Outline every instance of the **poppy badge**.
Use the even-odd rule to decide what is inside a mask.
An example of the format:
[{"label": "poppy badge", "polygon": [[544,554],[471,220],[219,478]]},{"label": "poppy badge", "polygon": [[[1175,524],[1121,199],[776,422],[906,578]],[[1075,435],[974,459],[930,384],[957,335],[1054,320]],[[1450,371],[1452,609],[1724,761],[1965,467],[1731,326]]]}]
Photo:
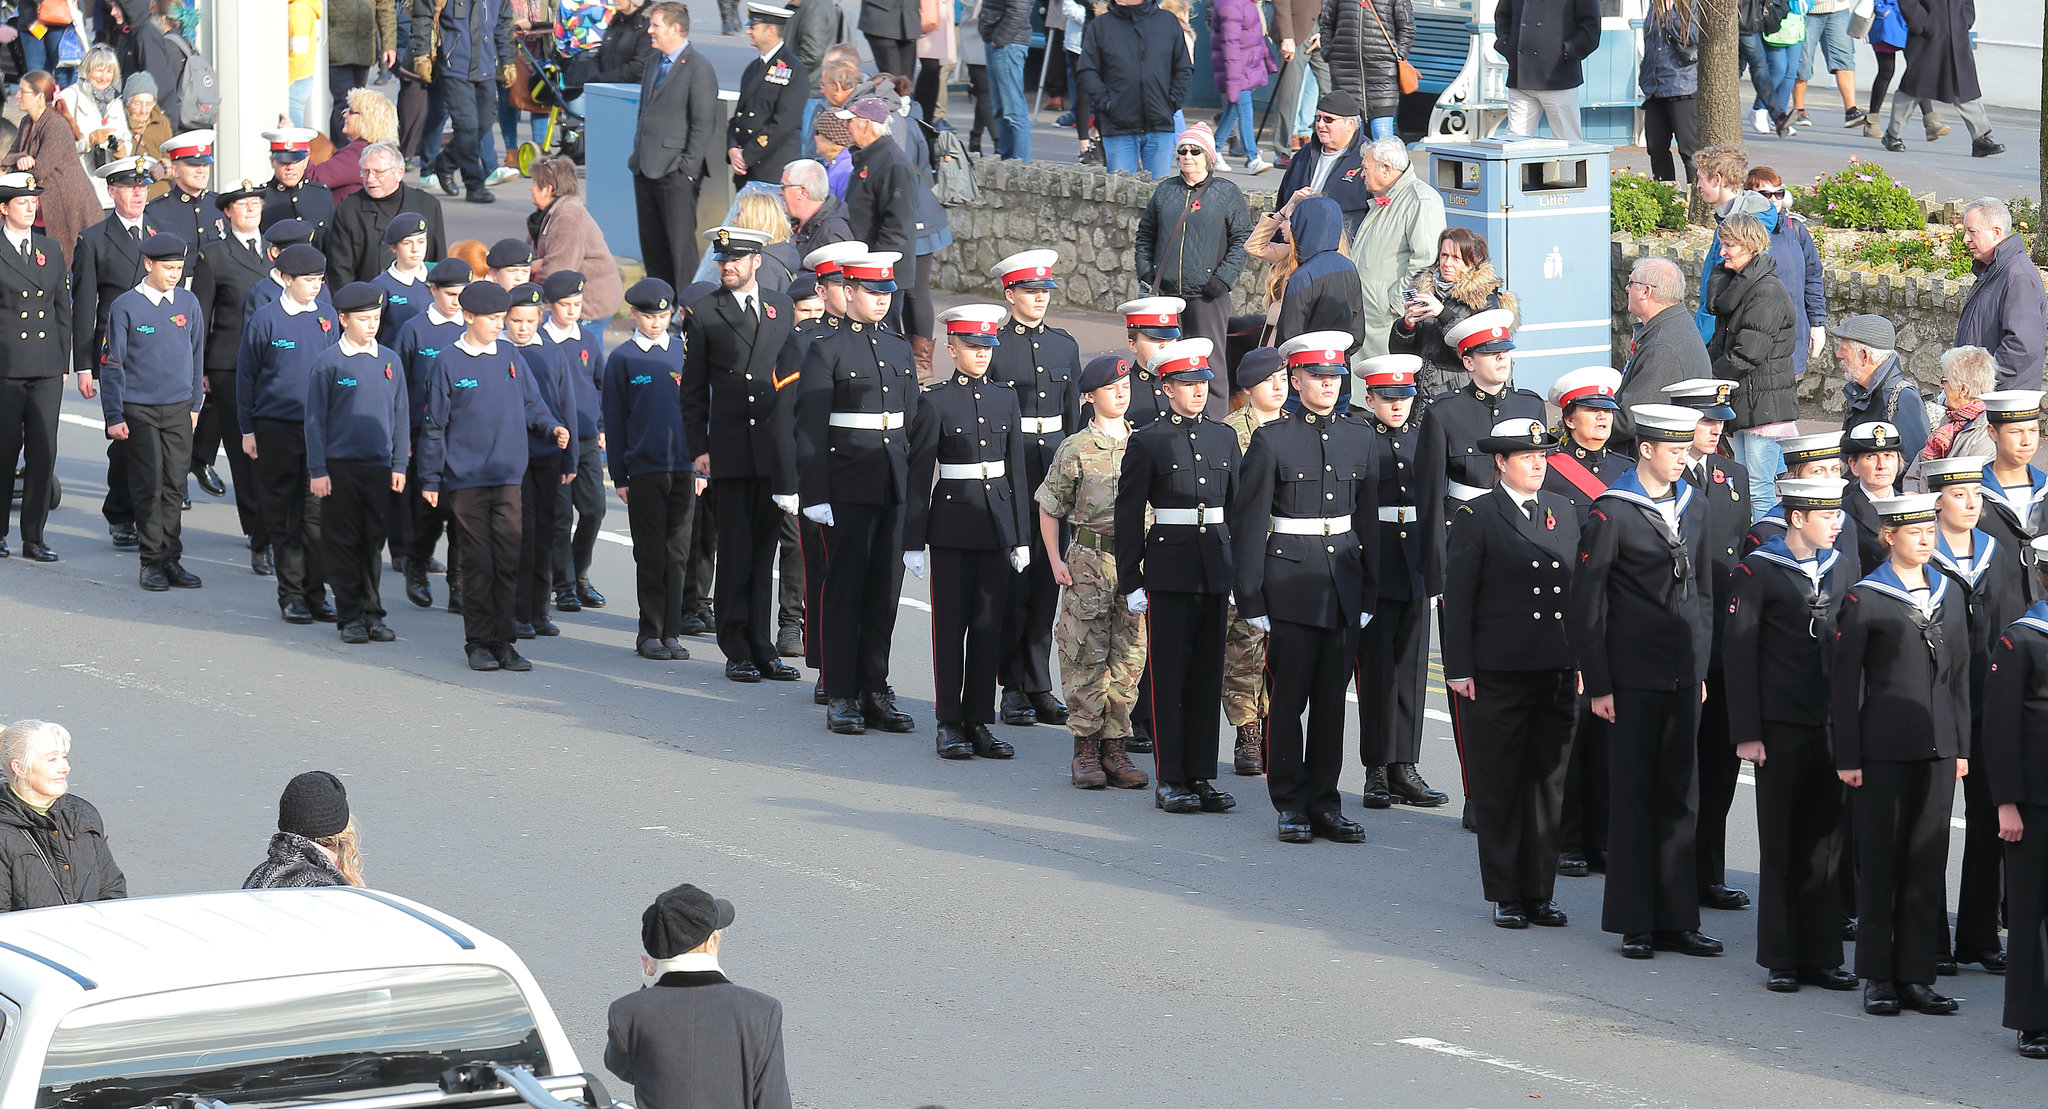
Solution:
[{"label": "poppy badge", "polygon": [[46,264],[46,258],[44,253],[39,250],[35,256],[35,261],[38,266],[42,266]]},{"label": "poppy badge", "polygon": [[1557,523],[1554,514],[1552,510],[1546,509],[1545,526],[1547,530],[1552,531],[1556,530]]},{"label": "poppy badge", "polygon": [[769,319],[775,319],[777,314],[774,305],[764,305],[765,316]]},{"label": "poppy badge", "polygon": [[187,316],[181,313],[172,316],[171,321],[175,325],[181,328],[187,325]]},{"label": "poppy badge", "polygon": [[332,321],[324,316],[319,319],[320,326],[323,333],[331,331],[332,327]]}]

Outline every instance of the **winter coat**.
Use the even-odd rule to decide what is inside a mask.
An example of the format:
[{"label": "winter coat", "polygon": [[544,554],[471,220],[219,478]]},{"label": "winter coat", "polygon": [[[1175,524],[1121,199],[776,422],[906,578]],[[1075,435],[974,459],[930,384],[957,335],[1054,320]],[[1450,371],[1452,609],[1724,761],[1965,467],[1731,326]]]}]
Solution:
[{"label": "winter coat", "polygon": [[1494,9],[1495,51],[1508,62],[1507,88],[1528,91],[1555,91],[1579,88],[1584,82],[1582,63],[1598,48],[1601,34],[1600,0],[1498,0]]},{"label": "winter coat", "polygon": [[439,56],[435,59],[435,78],[447,75],[472,81],[495,83],[498,66],[512,64],[511,36],[513,25],[511,9],[501,0],[411,0],[415,46],[424,48],[437,5],[441,3]]},{"label": "winter coat", "polygon": [[[1348,146],[1337,155],[1337,162],[1325,176],[1319,195],[1335,200],[1344,211],[1347,236],[1354,234],[1372,204],[1372,195],[1362,172],[1361,151],[1369,139],[1368,129],[1361,125]],[[1289,160],[1276,196],[1281,203],[1312,183],[1321,158],[1326,157],[1319,142],[1312,139]]]},{"label": "winter coat", "polygon": [[[175,132],[161,106],[152,107],[148,118],[138,130],[131,117],[129,123],[130,132],[135,140],[130,153],[159,162],[166,162],[162,151],[164,143],[174,136]],[[168,179],[159,179],[150,185],[146,194],[148,200],[154,200],[168,193],[171,185]]]},{"label": "winter coat", "polygon": [[1669,403],[1663,387],[1682,381],[1713,377],[1713,368],[1703,339],[1683,303],[1669,306],[1636,327],[1615,399],[1620,406],[1613,423],[1613,443],[1618,449],[1634,439],[1633,425],[1627,409],[1633,404]]},{"label": "winter coat", "polygon": [[0,165],[10,170],[19,168],[18,161],[24,155],[34,159],[31,171],[44,190],[40,200],[40,219],[46,234],[53,238],[64,252],[68,266],[82,230],[103,219],[103,209],[79,159],[70,123],[51,107],[32,123],[24,118],[7,155],[0,158]]},{"label": "winter coat", "polygon": [[[93,133],[103,128],[109,132],[107,139],[125,153],[133,153],[133,137],[129,129],[124,101],[117,95],[103,108],[92,95],[85,80],[81,79],[58,93],[58,98],[68,109],[78,134],[74,144],[74,157],[85,169],[100,208],[104,210],[112,206],[103,180],[91,172],[117,156],[102,145],[91,144]],[[43,169],[39,161],[37,170]]]},{"label": "winter coat", "polygon": [[[1752,214],[1774,235],[1785,214],[1774,202],[1752,191],[1746,191],[1715,208],[1716,229],[1704,256],[1696,288],[1704,290],[1722,261],[1719,223],[1734,214]],[[1709,301],[1703,297],[1693,315],[1703,341],[1711,340],[1716,320]]]},{"label": "winter coat", "polygon": [[1771,235],[1769,252],[1777,267],[1778,276],[1789,294],[1794,312],[1795,341],[1793,354],[1795,376],[1807,370],[1810,343],[1807,337],[1812,326],[1826,326],[1828,321],[1821,263],[1816,243],[1802,218],[1787,212],[1782,214]]},{"label": "winter coat", "polygon": [[382,51],[396,51],[396,5],[390,0],[327,0],[329,64],[374,67],[380,62]]},{"label": "winter coat", "polygon": [[307,172],[307,180],[327,187],[337,204],[361,188],[360,160],[369,143],[362,139],[355,139],[336,149],[329,158],[310,167]]},{"label": "winter coat", "polygon": [[858,28],[866,37],[888,39],[908,42],[918,39],[922,35],[920,0],[861,0],[858,18]]},{"label": "winter coat", "polygon": [[[1319,331],[1349,332],[1363,308],[1356,266],[1340,251],[1344,230],[1342,212],[1335,201],[1318,196],[1297,204],[1288,229],[1300,261],[1287,281],[1271,345],[1278,346],[1302,334]],[[1346,356],[1355,356],[1364,340],[1355,336]],[[1350,374],[1340,382],[1340,396],[1350,395]]]},{"label": "winter coat", "polygon": [[1906,68],[1899,80],[1895,95],[1952,104],[1960,104],[1980,99],[1982,94],[1969,38],[1976,14],[1974,0],[1899,0],[1899,9],[1909,29],[1905,48]]},{"label": "winter coat", "polygon": [[115,50],[123,79],[137,72],[148,72],[157,85],[159,103],[175,103],[176,95],[175,81],[179,71],[179,61],[165,33],[148,18],[138,23],[108,26],[105,33],[106,42]]},{"label": "winter coat", "polygon": [[1095,113],[1098,131],[1105,136],[1171,132],[1174,126],[1173,115],[1184,103],[1194,71],[1178,19],[1158,7],[1155,0],[1146,0],[1134,5],[1115,4],[1089,23],[1075,75]]},{"label": "winter coat", "polygon": [[1736,415],[1731,431],[1796,419],[1799,415],[1792,349],[1805,341],[1805,334],[1794,330],[1794,306],[1783,282],[1779,280],[1776,261],[1768,253],[1755,257],[1740,273],[1723,266],[1715,272],[1707,292],[1718,322],[1708,350],[1715,378],[1740,382],[1729,398]]},{"label": "winter coat", "polygon": [[1363,338],[1362,356],[1372,358],[1389,352],[1390,332],[1405,307],[1402,293],[1420,273],[1434,265],[1446,220],[1442,196],[1423,182],[1412,165],[1393,183],[1386,196],[1375,200],[1351,241],[1351,256],[1359,270],[1364,307],[1356,326]]},{"label": "winter coat", "polygon": [[1031,36],[1030,17],[1032,6],[1030,0],[983,0],[977,18],[977,31],[985,47],[1000,47],[1014,45],[1028,45]]},{"label": "winter coat", "polygon": [[1318,21],[1322,54],[1329,67],[1334,88],[1354,96],[1369,117],[1394,115],[1400,100],[1397,60],[1407,58],[1416,36],[1411,0],[1326,0]]},{"label": "winter coat", "polygon": [[35,812],[9,788],[0,783],[0,881],[6,899],[0,910],[22,910],[127,897],[126,880],[111,853],[100,814],[93,805],[70,793],[59,798],[47,816]]},{"label": "winter coat", "polygon": [[1842,430],[1847,434],[1860,424],[1876,421],[1891,422],[1899,431],[1901,456],[1906,459],[1916,459],[1923,450],[1931,431],[1926,405],[1917,389],[1905,375],[1898,355],[1894,353],[1873,372],[1867,387],[1850,378],[1843,386],[1845,402]]},{"label": "winter coat", "polygon": [[846,194],[847,221],[855,236],[876,252],[897,252],[903,254],[907,263],[917,251],[915,222],[917,174],[891,135],[885,135],[852,153],[853,175]]},{"label": "winter coat", "polygon": [[268,845],[267,858],[250,873],[242,885],[242,889],[307,888],[351,885],[328,854],[310,840],[297,834],[280,831],[274,834]]},{"label": "winter coat", "polygon": [[1470,379],[1459,356],[1444,341],[1445,334],[1479,311],[1504,308],[1518,314],[1515,326],[1519,327],[1518,298],[1503,289],[1501,279],[1490,264],[1484,261],[1454,282],[1442,282],[1434,265],[1415,275],[1410,287],[1437,299],[1443,306],[1435,317],[1422,319],[1410,328],[1402,318],[1394,322],[1388,346],[1392,353],[1414,353],[1424,362],[1417,376],[1418,396],[1425,398],[1462,388]]},{"label": "winter coat", "polygon": [[838,197],[828,197],[823,200],[822,205],[809,219],[795,225],[792,232],[792,249],[799,262],[813,251],[832,244],[853,239],[853,235],[848,223],[846,206]]},{"label": "winter coat", "polygon": [[588,80],[595,82],[639,85],[644,74],[644,66],[653,49],[648,27],[650,14],[648,5],[644,5],[627,16],[614,11],[596,52],[596,65]]},{"label": "winter coat", "polygon": [[1236,185],[1214,173],[1192,187],[1181,174],[1175,174],[1159,181],[1142,215],[1136,234],[1136,277],[1160,295],[1213,298],[1226,295],[1244,269],[1247,257],[1245,247],[1253,222],[1245,196]]},{"label": "winter coat", "polygon": [[1972,263],[1976,281],[1960,313],[1954,346],[1975,345],[1990,351],[1997,362],[1996,389],[2043,389],[2044,334],[2048,334],[2048,298],[2040,271],[2031,261],[2024,242],[2016,233],[2001,241],[1990,264]]},{"label": "winter coat", "polygon": [[1267,41],[1259,9],[1254,0],[1215,0],[1211,13],[1211,60],[1226,102],[1235,103],[1247,92],[1268,85],[1270,74],[1277,72]]},{"label": "winter coat", "polygon": [[565,269],[579,271],[585,278],[582,320],[593,322],[608,321],[616,314],[623,299],[622,277],[602,232],[590,214],[581,195],[557,198],[540,216],[532,241],[535,252],[531,280],[539,284],[551,273]]},{"label": "winter coat", "polygon": [[815,100],[822,97],[820,81],[822,74],[824,55],[833,44],[838,24],[838,8],[829,0],[819,0],[810,4],[797,3],[795,16],[788,24],[785,41],[803,64],[808,83],[808,97]]},{"label": "winter coat", "polygon": [[1644,25],[1642,54],[1638,74],[1638,86],[1644,98],[1673,98],[1696,96],[1698,87],[1697,64],[1700,36],[1697,0],[1677,0],[1669,17],[1652,16]]}]

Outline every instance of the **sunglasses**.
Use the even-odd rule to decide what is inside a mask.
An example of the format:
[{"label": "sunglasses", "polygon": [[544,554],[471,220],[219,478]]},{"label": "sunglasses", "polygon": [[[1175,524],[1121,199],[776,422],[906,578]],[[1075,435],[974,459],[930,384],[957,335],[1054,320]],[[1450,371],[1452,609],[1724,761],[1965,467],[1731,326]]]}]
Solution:
[{"label": "sunglasses", "polygon": [[1187,146],[1177,148],[1176,154],[1180,156],[1207,156],[1207,151],[1199,147]]},{"label": "sunglasses", "polygon": [[1755,190],[1761,195],[1769,199],[1775,200],[1784,198],[1787,194],[1787,189],[1782,188],[1760,188]]}]

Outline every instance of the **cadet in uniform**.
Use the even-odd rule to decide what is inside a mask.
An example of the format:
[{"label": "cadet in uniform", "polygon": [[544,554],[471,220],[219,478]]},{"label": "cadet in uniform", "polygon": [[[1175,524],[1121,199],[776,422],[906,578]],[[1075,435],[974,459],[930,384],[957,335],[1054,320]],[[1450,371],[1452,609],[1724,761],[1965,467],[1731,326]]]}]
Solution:
[{"label": "cadet in uniform", "polygon": [[[2031,1059],[2048,1059],[2048,950],[2044,950],[2044,935],[2048,935],[2048,835],[2041,834],[2048,829],[2048,601],[2037,601],[1995,642],[1985,684],[1982,764],[1975,769],[1988,780],[2006,850],[2006,914],[2010,938],[2002,1023],[2018,1033],[2018,1053]],[[2048,564],[2048,537],[2032,542],[2032,572],[2041,575]],[[2036,589],[2048,587],[2048,581],[2036,580]]]},{"label": "cadet in uniform", "polygon": [[604,607],[605,597],[593,587],[588,576],[606,506],[602,459],[604,443],[599,375],[605,362],[601,328],[580,322],[586,278],[576,270],[558,270],[548,276],[542,287],[547,316],[541,327],[542,338],[554,348],[570,370],[575,393],[577,449],[574,481],[562,486],[555,533],[550,542],[555,605],[562,612]]},{"label": "cadet in uniform", "polygon": [[22,458],[25,470],[21,515],[22,555],[36,562],[54,562],[59,558],[46,542],[45,527],[50,507],[58,421],[65,375],[72,366],[71,301],[63,253],[56,241],[33,230],[41,187],[28,173],[0,174],[0,205],[5,215],[6,259],[0,266],[13,271],[0,285],[0,458],[5,458],[4,498],[0,498],[0,557],[6,554],[7,513],[15,491],[14,458]]},{"label": "cadet in uniform", "polygon": [[1377,598],[1378,527],[1376,454],[1372,433],[1357,421],[1333,416],[1355,337],[1340,331],[1316,331],[1294,337],[1280,347],[1300,409],[1288,419],[1266,424],[1251,436],[1232,505],[1236,526],[1231,539],[1239,610],[1249,624],[1266,633],[1270,704],[1266,733],[1267,779],[1281,843],[1307,843],[1317,836],[1339,843],[1363,843],[1365,829],[1342,814],[1338,783],[1344,760],[1345,697],[1359,629],[1370,621]]},{"label": "cadet in uniform", "polygon": [[234,482],[239,522],[250,547],[252,571],[267,575],[272,571],[269,537],[264,525],[250,459],[238,447],[236,368],[248,289],[268,276],[272,260],[263,245],[258,224],[262,208],[261,191],[253,182],[246,181],[214,198],[224,218],[223,234],[200,244],[198,271],[191,287],[199,300],[208,331],[205,355],[208,400],[194,438],[193,467],[202,488],[215,497],[223,493],[213,462],[223,441],[228,442],[227,461]]},{"label": "cadet in uniform", "polygon": [[[1777,441],[1786,460],[1784,478],[1794,480],[1824,480],[1842,478],[1844,473],[1841,457],[1842,431],[1814,435],[1786,437]],[[1779,506],[1775,506],[1751,524],[1744,537],[1743,552],[1745,556],[1759,547],[1770,538],[1785,533],[1786,516]],[[1838,548],[1854,556],[1854,535],[1850,534],[1851,542]],[[1846,512],[1838,519],[1845,531],[1849,527]]]},{"label": "cadet in uniform", "polygon": [[995,720],[999,637],[1014,578],[1030,564],[1030,502],[1020,487],[1026,439],[1014,390],[986,375],[1004,310],[998,305],[968,303],[940,314],[955,372],[932,385],[920,399],[910,428],[909,483],[911,494],[904,529],[904,563],[913,574],[926,577],[928,544],[932,610],[937,751],[941,758],[1012,758],[1015,748],[994,736],[988,725]]},{"label": "cadet in uniform", "polygon": [[[1883,526],[1874,507],[1874,501],[1893,495],[1902,466],[1901,438],[1897,426],[1880,421],[1855,425],[1842,440],[1841,453],[1852,480],[1844,497],[1845,533],[1853,529],[1860,570],[1866,576],[1882,564],[1888,556],[1878,537]],[[1845,553],[1849,552],[1849,544],[1843,543]]]},{"label": "cadet in uniform", "polygon": [[[446,508],[430,505],[422,496],[424,489],[417,468],[420,455],[419,441],[424,427],[425,403],[434,361],[462,335],[465,323],[459,304],[460,291],[473,279],[470,264],[458,258],[447,258],[433,265],[426,278],[429,301],[424,311],[399,329],[393,346],[408,382],[411,449],[407,501],[412,519],[404,570],[407,599],[418,607],[431,608],[433,601],[428,575],[434,568],[433,550],[441,538],[448,515]],[[449,612],[460,611],[457,572],[461,553],[451,534],[448,562]]]},{"label": "cadet in uniform", "polygon": [[[1235,730],[1233,769],[1241,777],[1264,774],[1265,726],[1269,702],[1266,675],[1266,633],[1245,621],[1234,603],[1228,607],[1222,695],[1225,722]],[[1261,425],[1287,417],[1284,405],[1289,396],[1288,373],[1277,348],[1260,347],[1246,353],[1235,372],[1236,382],[1246,402],[1222,420],[1236,433],[1240,452],[1248,449],[1252,435]]]},{"label": "cadet in uniform", "polygon": [[1722,943],[1701,934],[1694,839],[1696,827],[1695,732],[1708,669],[1711,634],[1706,506],[1682,477],[1700,415],[1695,409],[1655,404],[1632,406],[1639,465],[1609,485],[1580,526],[1579,563],[1569,588],[1568,629],[1583,686],[1595,714],[1610,724],[1610,830],[1602,930],[1623,935],[1622,953],[1629,958],[1651,958],[1658,948],[1690,955],[1716,955]]},{"label": "cadet in uniform", "polygon": [[1152,366],[1162,345],[1182,339],[1178,316],[1187,307],[1183,298],[1155,295],[1118,304],[1116,312],[1125,318],[1128,344],[1134,366],[1130,409],[1126,418],[1134,430],[1141,430],[1170,410],[1159,378]]},{"label": "cadet in uniform", "polygon": [[[819,248],[804,257],[802,264],[814,273],[824,313],[819,319],[800,324],[791,335],[799,368],[811,347],[825,337],[837,334],[847,317],[847,291],[840,264],[847,259],[869,254],[866,244],[857,240],[846,240]],[[798,546],[803,568],[803,663],[819,673],[813,696],[815,704],[827,704],[822,681],[823,641],[822,625],[825,570],[824,526],[800,514],[797,520]]]},{"label": "cadet in uniform", "polygon": [[[1053,250],[1027,250],[1002,259],[989,271],[1003,286],[1010,312],[990,361],[989,380],[1011,386],[1021,410],[1020,432],[1025,438],[1024,469],[1017,482],[1027,497],[1043,480],[1046,469],[1064,436],[1079,427],[1083,418],[1077,385],[1081,362],[1077,343],[1065,330],[1045,324],[1046,309],[1058,284],[1051,274],[1059,255]],[[1035,559],[1015,582],[1014,595],[1007,599],[1000,643],[1001,719],[1008,725],[1065,725],[1068,711],[1052,692],[1050,657],[1059,590],[1046,559]]]},{"label": "cadet in uniform", "polygon": [[[1150,778],[1130,761],[1126,749],[1146,651],[1145,620],[1119,601],[1113,530],[1116,492],[1131,431],[1122,414],[1130,401],[1130,359],[1107,353],[1091,360],[1078,376],[1078,388],[1093,413],[1091,422],[1064,439],[1036,493],[1042,544],[1062,592],[1054,639],[1060,652],[1061,681],[1069,709],[1068,726],[1076,741],[1070,776],[1076,788],[1145,788]],[[1061,551],[1062,520],[1072,527],[1071,542]]]},{"label": "cadet in uniform", "polygon": [[809,80],[803,64],[783,41],[785,27],[794,14],[790,9],[770,3],[749,2],[746,35],[760,54],[744,68],[728,130],[728,161],[733,172],[735,188],[759,181],[779,186],[784,165],[805,155],[800,148]]},{"label": "cadet in uniform", "polygon": [[379,344],[394,346],[398,332],[409,322],[426,311],[432,300],[427,282],[428,268],[425,261],[428,232],[425,218],[417,213],[402,212],[387,223],[382,239],[394,258],[392,264],[367,280],[385,293],[385,305],[381,315]]},{"label": "cadet in uniform", "polygon": [[[269,257],[273,263],[280,253],[294,245],[312,244],[312,227],[299,219],[280,220],[264,231],[264,240]],[[251,286],[244,301],[244,319],[252,318],[258,309],[277,300],[288,279],[273,266],[268,272],[269,280],[258,282]],[[331,310],[332,305],[324,284],[319,294],[318,304]]]},{"label": "cadet in uniform", "polygon": [[534,258],[532,246],[521,239],[505,238],[491,245],[486,255],[487,279],[509,290],[529,281]]},{"label": "cadet in uniform", "polygon": [[688,650],[680,643],[682,576],[696,501],[692,453],[680,399],[684,360],[681,339],[672,340],[668,327],[675,306],[674,293],[666,281],[648,277],[628,289],[624,298],[633,311],[636,332],[608,354],[601,382],[607,461],[613,482],[627,508],[635,564],[638,611],[637,654],[649,660],[688,660]]},{"label": "cadet in uniform", "polygon": [[313,244],[324,247],[327,228],[334,218],[336,203],[329,187],[307,180],[311,143],[318,135],[313,129],[293,127],[262,132],[261,136],[269,145],[273,177],[263,188],[262,226],[266,228],[283,219],[294,218],[304,221],[313,228]]},{"label": "cadet in uniform", "polygon": [[797,504],[793,419],[799,366],[784,361],[795,324],[794,304],[783,294],[762,288],[757,278],[767,235],[744,228],[721,226],[707,232],[722,288],[690,307],[683,329],[685,361],[681,400],[698,473],[708,473],[717,551],[714,601],[717,641],[726,660],[725,676],[734,682],[795,681],[801,673],[779,659],[772,636],[775,596],[772,568],[783,518]]},{"label": "cadet in uniform", "polygon": [[1500,476],[1491,493],[1462,502],[1453,514],[1446,563],[1443,652],[1446,685],[1455,713],[1465,718],[1465,732],[1478,773],[1471,776],[1481,878],[1496,926],[1514,929],[1567,924],[1567,916],[1554,902],[1563,780],[1572,737],[1576,688],[1565,612],[1579,540],[1578,515],[1564,496],[1543,489],[1547,455],[1560,445],[1538,420],[1519,418],[1498,423],[1478,445],[1494,460]]},{"label": "cadet in uniform", "polygon": [[107,321],[107,348],[101,360],[101,401],[108,436],[128,443],[129,486],[137,514],[141,586],[148,591],[200,587],[201,579],[182,568],[181,513],[193,431],[204,400],[204,325],[197,298],[181,287],[188,245],[175,234],[157,233],[142,243],[146,272],[144,283],[114,299]]},{"label": "cadet in uniform", "polygon": [[1938,539],[1936,493],[1880,498],[1874,504],[1888,558],[1847,592],[1834,650],[1831,719],[1838,776],[1856,791],[1853,812],[1859,896],[1856,974],[1865,981],[1864,1008],[1871,1015],[1896,1015],[1902,1007],[1929,1013],[1954,1013],[1957,1001],[1933,991],[1937,960],[1945,956],[1946,875],[1953,796],[1965,746],[1969,712],[1966,604],[1943,575],[1927,567]]},{"label": "cadet in uniform", "polygon": [[174,136],[163,144],[164,157],[169,161],[170,191],[147,204],[147,214],[157,229],[176,233],[186,244],[186,288],[196,272],[199,252],[206,242],[219,238],[225,231],[225,222],[213,192],[209,187],[214,161],[213,146],[216,134],[211,130],[193,130]]},{"label": "cadet in uniform", "polygon": [[1767,989],[1793,993],[1806,984],[1832,990],[1853,990],[1857,978],[1845,970],[1838,875],[1847,845],[1842,786],[1837,778],[1829,730],[1829,666],[1837,619],[1857,569],[1854,554],[1835,549],[1842,527],[1843,479],[1782,479],[1776,484],[1783,527],[1743,559],[1734,572],[1723,637],[1729,725],[1738,756],[1753,764],[1759,847],[1757,963],[1767,970]]},{"label": "cadet in uniform", "polygon": [[388,519],[405,484],[410,447],[407,380],[394,352],[376,341],[385,294],[374,285],[357,281],[331,295],[340,321],[341,339],[316,357],[309,373],[305,415],[306,463],[312,494],[322,501],[323,568],[333,588],[339,636],[343,643],[391,642],[396,636],[385,622],[379,582]]},{"label": "cadet in uniform", "polygon": [[821,689],[827,696],[827,728],[842,734],[862,734],[869,726],[893,733],[913,730],[915,721],[898,709],[888,679],[890,649],[902,582],[904,514],[908,500],[908,424],[916,415],[920,397],[909,344],[903,337],[879,327],[898,288],[892,272],[901,254],[884,252],[845,259],[841,264],[848,317],[836,333],[813,342],[805,356],[796,408],[796,453],[802,512],[823,529],[826,569],[820,622],[823,641]]},{"label": "cadet in uniform", "polygon": [[[561,630],[547,616],[553,581],[552,557],[561,489],[575,482],[578,453],[575,441],[560,445],[542,431],[528,430],[528,461],[520,486],[520,531],[515,578],[515,635],[520,639],[558,636]],[[539,333],[544,312],[542,288],[529,282],[513,287],[504,336],[518,353],[554,423],[573,429],[578,426],[577,398],[571,369],[563,351],[543,341]]]},{"label": "cadet in uniform", "polygon": [[[139,157],[111,161],[92,172],[106,183],[113,207],[102,221],[81,232],[71,260],[71,311],[72,357],[81,396],[89,400],[96,396],[95,380],[105,347],[107,315],[115,299],[140,284],[144,276],[142,242],[159,229],[145,211],[146,192],[151,178]],[[107,491],[102,508],[114,547],[133,550],[138,544],[134,510],[128,490],[127,443],[110,439],[108,445]]]},{"label": "cadet in uniform", "polygon": [[1981,527],[2000,541],[2006,557],[2019,567],[2018,581],[2028,604],[2044,598],[2033,572],[2032,540],[2048,529],[2048,476],[2031,464],[2038,448],[2043,393],[2033,390],[2014,390],[1980,394],[1995,454],[1985,469],[1983,489],[1987,503]]},{"label": "cadet in uniform", "polygon": [[1232,431],[1203,415],[1212,374],[1208,364],[1209,339],[1179,340],[1161,350],[1153,368],[1164,383],[1171,412],[1131,436],[1120,476],[1115,513],[1118,588],[1129,611],[1147,615],[1148,659],[1145,677],[1155,744],[1155,805],[1171,813],[1224,812],[1235,806],[1235,799],[1210,784],[1217,767],[1217,737],[1227,598],[1236,585],[1228,519],[1241,460]]}]

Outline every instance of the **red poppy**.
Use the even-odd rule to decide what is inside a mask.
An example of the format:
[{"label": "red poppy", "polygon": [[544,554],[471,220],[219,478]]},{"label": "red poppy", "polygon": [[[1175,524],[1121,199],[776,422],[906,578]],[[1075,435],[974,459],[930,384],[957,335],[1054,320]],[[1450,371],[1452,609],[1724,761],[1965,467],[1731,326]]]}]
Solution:
[{"label": "red poppy", "polygon": [[181,328],[185,326],[187,322],[187,318],[183,313],[172,315],[171,320],[173,324]]},{"label": "red poppy", "polygon": [[772,305],[764,305],[765,316],[769,319],[776,319],[776,308]]},{"label": "red poppy", "polygon": [[332,327],[332,321],[324,316],[319,318],[319,323],[323,333],[331,331]]},{"label": "red poppy", "polygon": [[394,378],[392,367],[388,364],[384,369],[384,373],[388,381]]}]

